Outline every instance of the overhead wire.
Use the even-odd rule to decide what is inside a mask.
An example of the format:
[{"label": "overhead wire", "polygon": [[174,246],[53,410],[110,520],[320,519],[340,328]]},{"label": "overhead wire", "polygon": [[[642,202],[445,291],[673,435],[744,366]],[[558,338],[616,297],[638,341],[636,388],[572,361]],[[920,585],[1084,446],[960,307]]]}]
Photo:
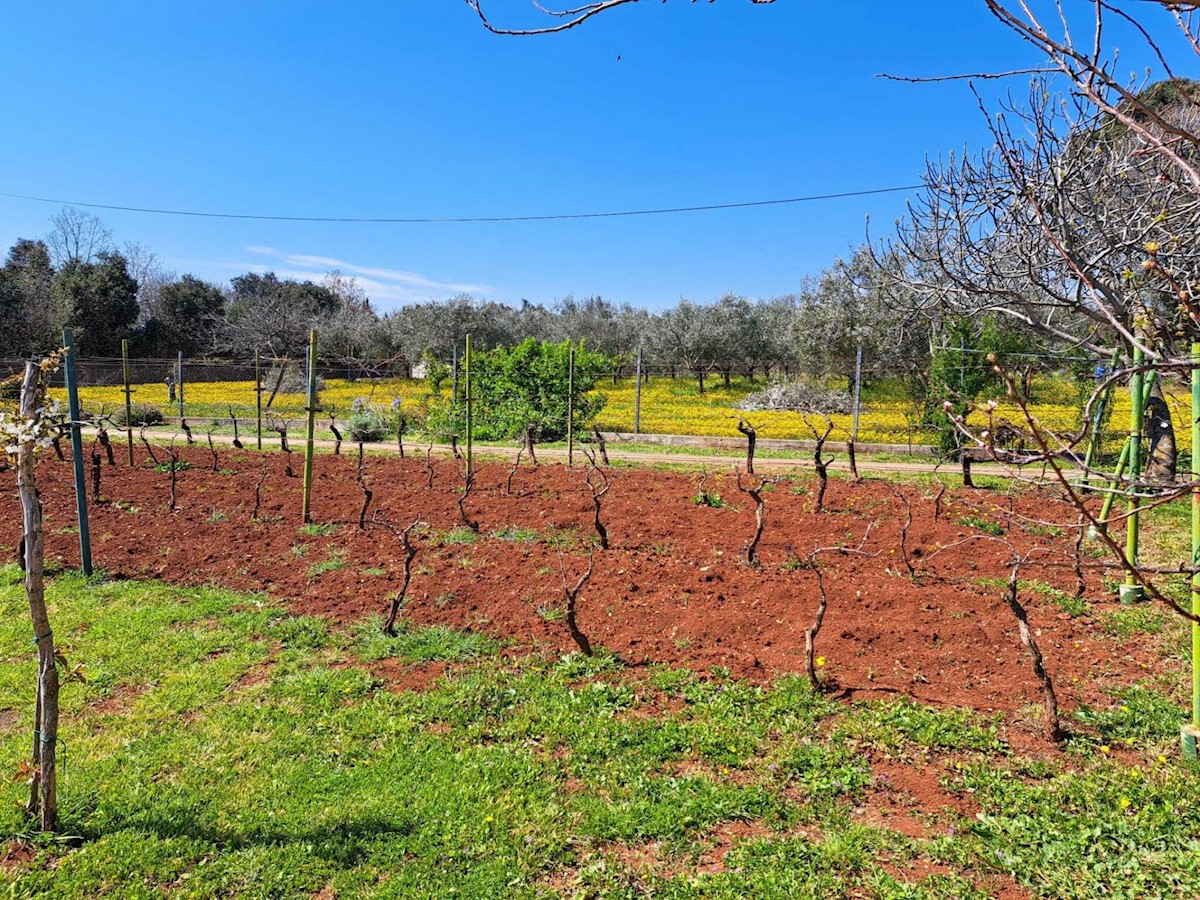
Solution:
[{"label": "overhead wire", "polygon": [[801,196],[788,198],[643,209],[574,213],[522,215],[402,217],[277,215],[269,214],[232,213],[108,204],[0,192],[0,197],[40,203],[152,215],[263,221],[356,224],[451,224],[533,222],[614,218],[756,208],[895,193],[920,189],[922,184],[907,185]]}]

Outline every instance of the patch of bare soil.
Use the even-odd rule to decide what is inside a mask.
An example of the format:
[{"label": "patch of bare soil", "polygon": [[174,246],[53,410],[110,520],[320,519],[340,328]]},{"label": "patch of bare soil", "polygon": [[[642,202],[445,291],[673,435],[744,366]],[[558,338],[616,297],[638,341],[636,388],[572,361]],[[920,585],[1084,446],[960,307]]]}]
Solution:
[{"label": "patch of bare soil", "polygon": [[[816,574],[806,561],[815,548],[837,548],[817,555],[830,601],[817,645],[822,676],[848,696],[903,693],[924,702],[1016,714],[1042,697],[1000,589],[1014,549],[1042,562],[1022,575],[1073,593],[1070,538],[1044,526],[1022,529],[1020,521],[1068,524],[1077,520],[1073,509],[1050,494],[952,490],[940,498],[920,486],[899,487],[912,509],[912,523],[901,543],[905,509],[892,488],[878,481],[831,481],[824,513],[813,512],[813,482],[782,481],[765,495],[766,524],[756,569],[745,564],[742,553],[754,530],[754,507],[728,474],[710,474],[705,486],[726,504],[717,508],[696,504],[697,476],[650,470],[619,470],[601,508],[612,549],[596,552],[595,573],[579,597],[578,624],[591,641],[634,663],[668,663],[705,671],[718,666],[761,683],[804,668],[804,635],[819,601]],[[177,476],[178,509],[168,510],[168,477],[147,465],[104,467],[100,502],[90,510],[95,565],[113,575],[264,591],[285,600],[293,610],[349,623],[385,610],[401,579],[403,551],[394,532],[369,521],[375,515],[399,526],[425,521],[404,613],[413,623],[485,631],[521,650],[567,651],[574,648],[557,611],[563,603],[560,562],[571,582],[584,570],[593,533],[592,499],[581,467],[522,467],[507,491],[508,465],[483,464],[463,508],[479,529],[479,539],[466,538],[459,503],[463,482],[453,462],[370,458],[366,467],[373,498],[366,529],[357,527],[363,499],[348,457],[318,456],[312,506],[316,522],[338,525],[330,535],[300,532],[301,480],[284,475],[284,459],[268,455],[257,521],[251,517],[264,457],[233,450],[222,451],[217,472],[207,451],[183,452],[191,467]],[[1086,618],[1071,618],[1047,597],[1023,597],[1067,713],[1080,702],[1102,701],[1104,684],[1125,683],[1162,665],[1150,639],[1132,638],[1118,648]],[[70,466],[45,457],[37,470],[46,511],[48,555],[77,565],[77,535],[60,531],[74,522]],[[0,472],[0,552],[12,558],[20,534],[14,475]],[[414,688],[442,673],[432,669],[379,666],[380,676]],[[964,521],[991,520],[1007,529],[1002,542]],[[1088,584],[1095,611],[1109,608],[1094,569]],[[529,543],[491,535],[527,536],[541,536]]]}]

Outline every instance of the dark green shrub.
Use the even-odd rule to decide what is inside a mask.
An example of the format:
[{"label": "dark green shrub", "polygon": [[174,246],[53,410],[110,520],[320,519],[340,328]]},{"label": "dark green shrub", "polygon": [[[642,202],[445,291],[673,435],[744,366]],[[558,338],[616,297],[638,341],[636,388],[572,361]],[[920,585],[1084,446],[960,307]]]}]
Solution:
[{"label": "dark green shrub", "polygon": [[131,425],[135,427],[162,424],[164,420],[164,415],[161,409],[150,404],[136,403],[131,406],[132,421],[127,423],[125,407],[120,407],[114,417],[114,423],[119,426],[124,427]]}]

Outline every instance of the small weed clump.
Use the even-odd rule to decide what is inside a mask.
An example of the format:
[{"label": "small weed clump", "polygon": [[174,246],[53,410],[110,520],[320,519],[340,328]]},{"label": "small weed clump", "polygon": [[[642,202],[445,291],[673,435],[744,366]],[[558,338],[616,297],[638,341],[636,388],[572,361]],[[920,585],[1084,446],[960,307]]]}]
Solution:
[{"label": "small weed clump", "polygon": [[326,523],[317,523],[314,522],[303,525],[298,529],[299,533],[308,536],[327,536],[336,532],[337,528],[336,524]]},{"label": "small weed clump", "polygon": [[957,520],[958,525],[975,528],[988,534],[995,536],[1002,536],[1005,532],[1004,527],[1000,524],[984,517],[972,515],[968,515]]}]

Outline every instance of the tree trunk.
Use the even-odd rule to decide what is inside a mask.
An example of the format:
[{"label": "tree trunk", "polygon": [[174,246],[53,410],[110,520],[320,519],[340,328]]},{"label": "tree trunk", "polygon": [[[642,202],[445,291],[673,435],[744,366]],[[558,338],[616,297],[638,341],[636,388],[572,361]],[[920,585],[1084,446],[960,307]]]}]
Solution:
[{"label": "tree trunk", "polygon": [[[38,674],[34,728],[33,777],[29,813],[38,817],[41,830],[49,833],[55,829],[57,809],[56,774],[56,748],[59,713],[59,685],[53,639],[45,601],[44,584],[44,532],[41,506],[36,487],[34,472],[36,444],[35,440],[26,440],[18,446],[18,489],[22,506],[25,553],[25,584],[38,658]],[[21,395],[21,417],[29,422],[37,418],[40,370],[35,363],[27,363]]]},{"label": "tree trunk", "polygon": [[1148,463],[1145,474],[1146,480],[1165,484],[1174,482],[1176,477],[1177,459],[1175,436],[1169,408],[1166,403],[1161,388],[1161,380],[1156,380],[1152,388],[1145,413],[1145,432],[1149,442]]}]

